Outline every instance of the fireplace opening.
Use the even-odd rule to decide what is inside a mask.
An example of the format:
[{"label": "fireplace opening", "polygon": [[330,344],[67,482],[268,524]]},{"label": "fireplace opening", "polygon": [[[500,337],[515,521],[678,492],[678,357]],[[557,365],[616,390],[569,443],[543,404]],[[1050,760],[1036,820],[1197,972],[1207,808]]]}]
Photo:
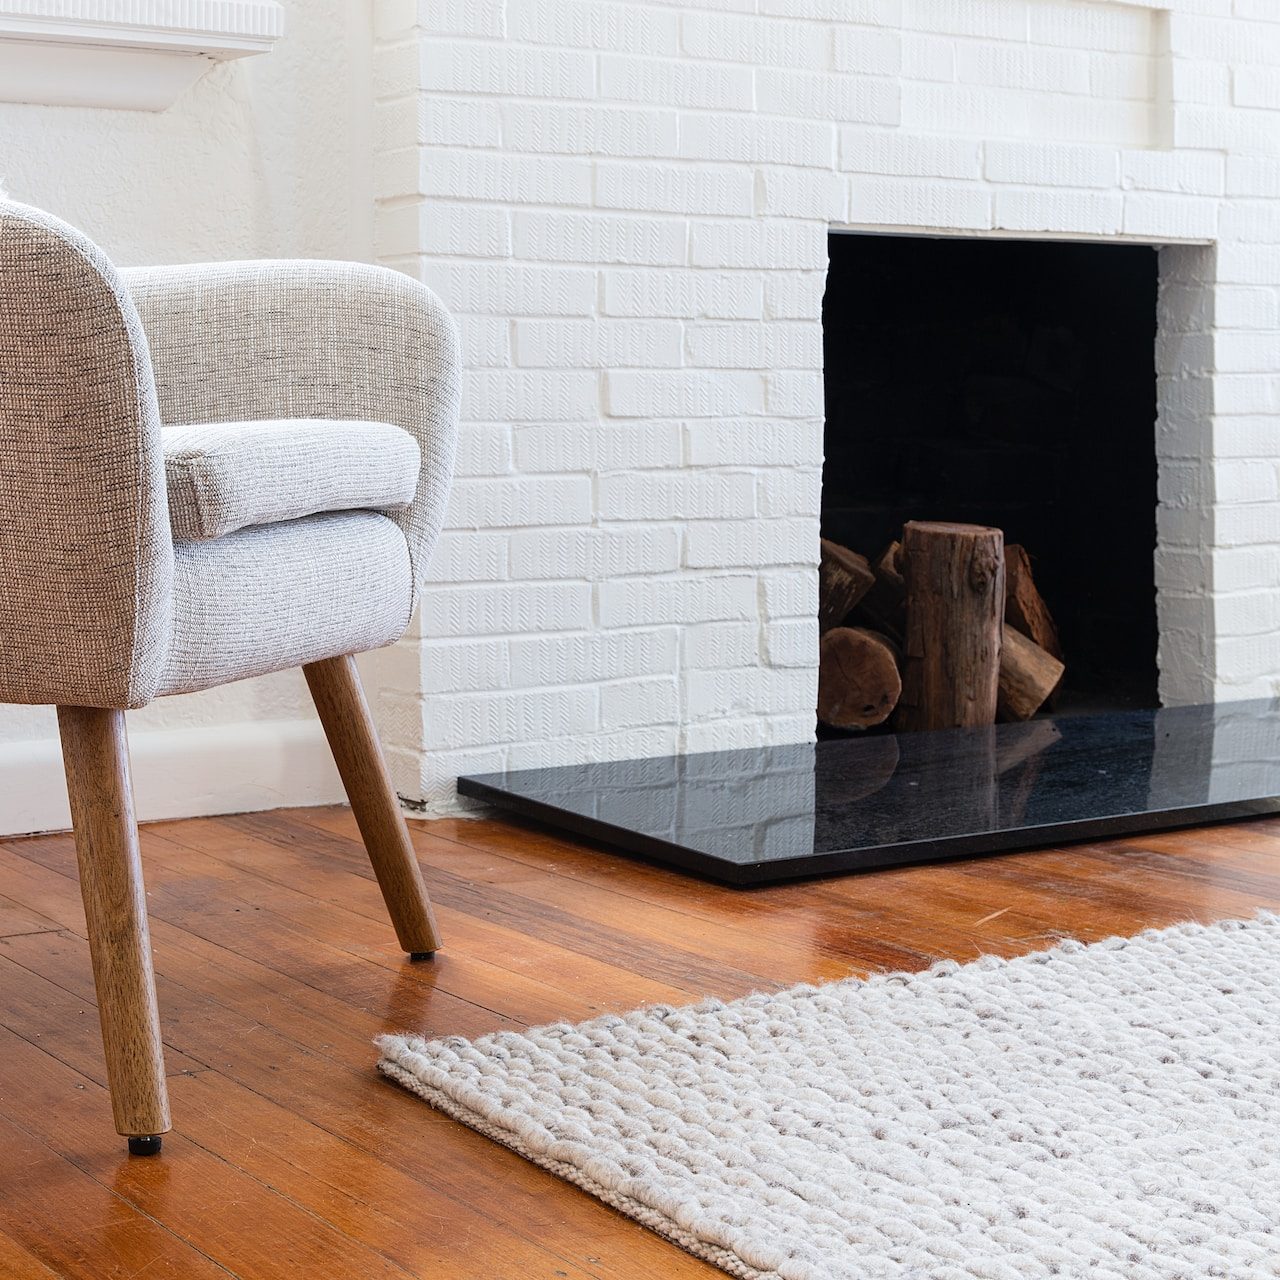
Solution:
[{"label": "fireplace opening", "polygon": [[[1055,625],[1065,668],[1058,688],[1039,714],[1157,706],[1157,619],[1153,560],[1157,495],[1155,341],[1159,259],[1153,247],[1125,245],[835,233],[830,236],[830,263],[823,309],[826,411],[821,535],[875,563],[910,521],[949,521],[1000,528],[1006,544],[1023,548],[1034,585]],[[850,611],[845,624],[877,631],[873,595]],[[881,729],[901,727],[888,715]]]}]

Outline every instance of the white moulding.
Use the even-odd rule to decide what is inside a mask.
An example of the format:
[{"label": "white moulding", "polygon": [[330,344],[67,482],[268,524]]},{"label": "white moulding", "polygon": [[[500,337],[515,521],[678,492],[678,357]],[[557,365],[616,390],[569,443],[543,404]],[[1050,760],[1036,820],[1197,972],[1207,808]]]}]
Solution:
[{"label": "white moulding", "polygon": [[216,63],[269,51],[283,31],[283,10],[275,0],[0,0],[0,101],[160,111],[169,106]]}]

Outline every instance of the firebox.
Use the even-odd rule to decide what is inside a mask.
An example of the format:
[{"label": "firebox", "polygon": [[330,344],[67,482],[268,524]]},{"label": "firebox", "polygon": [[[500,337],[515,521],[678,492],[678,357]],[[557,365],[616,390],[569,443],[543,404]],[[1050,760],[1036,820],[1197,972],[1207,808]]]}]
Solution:
[{"label": "firebox", "polygon": [[[826,414],[821,523],[823,538],[866,557],[872,566],[899,540],[906,521],[949,521],[996,527],[1016,549],[1053,626],[1065,670],[1045,712],[1099,711],[1157,706],[1156,526],[1157,462],[1155,445],[1158,254],[1148,245],[835,232],[830,235],[830,264],[823,308]],[[884,621],[859,603],[847,623],[875,631]],[[890,715],[881,727],[901,729]]]}]

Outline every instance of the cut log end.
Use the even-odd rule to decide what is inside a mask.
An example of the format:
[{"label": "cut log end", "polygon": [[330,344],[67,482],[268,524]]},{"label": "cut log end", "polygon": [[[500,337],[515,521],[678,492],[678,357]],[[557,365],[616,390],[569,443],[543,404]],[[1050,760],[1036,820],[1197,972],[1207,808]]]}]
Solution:
[{"label": "cut log end", "polygon": [[893,645],[886,637],[863,628],[837,627],[823,635],[820,645],[818,715],[823,724],[842,729],[866,729],[882,723],[894,712],[902,690],[897,654]]},{"label": "cut log end", "polygon": [[1012,627],[1006,625],[1000,666],[998,708],[1000,719],[1007,722],[1028,720],[1043,706],[1060,684],[1065,671],[1063,663]]}]

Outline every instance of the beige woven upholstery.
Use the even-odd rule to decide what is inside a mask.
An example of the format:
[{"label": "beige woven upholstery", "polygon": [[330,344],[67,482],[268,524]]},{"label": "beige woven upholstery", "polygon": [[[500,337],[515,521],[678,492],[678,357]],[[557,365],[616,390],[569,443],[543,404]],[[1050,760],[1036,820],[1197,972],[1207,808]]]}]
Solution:
[{"label": "beige woven upholstery", "polygon": [[235,422],[166,427],[161,433],[172,535],[176,542],[213,539],[249,526],[282,522],[317,513],[350,510],[404,511],[413,499],[421,466],[419,445],[409,433],[392,424],[307,419],[241,423]]},{"label": "beige woven upholstery", "polygon": [[[268,261],[121,271],[74,229],[37,210],[0,199],[0,701],[126,708],[177,693],[386,644],[403,634],[444,514],[456,439],[458,368],[455,327],[431,292],[402,274],[361,264]],[[208,443],[190,424],[234,424],[237,432],[285,419],[341,420],[326,448],[340,435],[343,464],[295,452],[277,459],[275,494],[224,485],[210,505],[174,494],[184,538],[171,538],[160,422],[183,426]],[[255,456],[261,462],[281,428],[267,425]],[[360,431],[370,443],[362,474],[355,474]],[[298,491],[328,486],[317,502],[301,500]],[[312,515],[349,506],[381,509]],[[231,531],[267,519],[283,522]]]}]

